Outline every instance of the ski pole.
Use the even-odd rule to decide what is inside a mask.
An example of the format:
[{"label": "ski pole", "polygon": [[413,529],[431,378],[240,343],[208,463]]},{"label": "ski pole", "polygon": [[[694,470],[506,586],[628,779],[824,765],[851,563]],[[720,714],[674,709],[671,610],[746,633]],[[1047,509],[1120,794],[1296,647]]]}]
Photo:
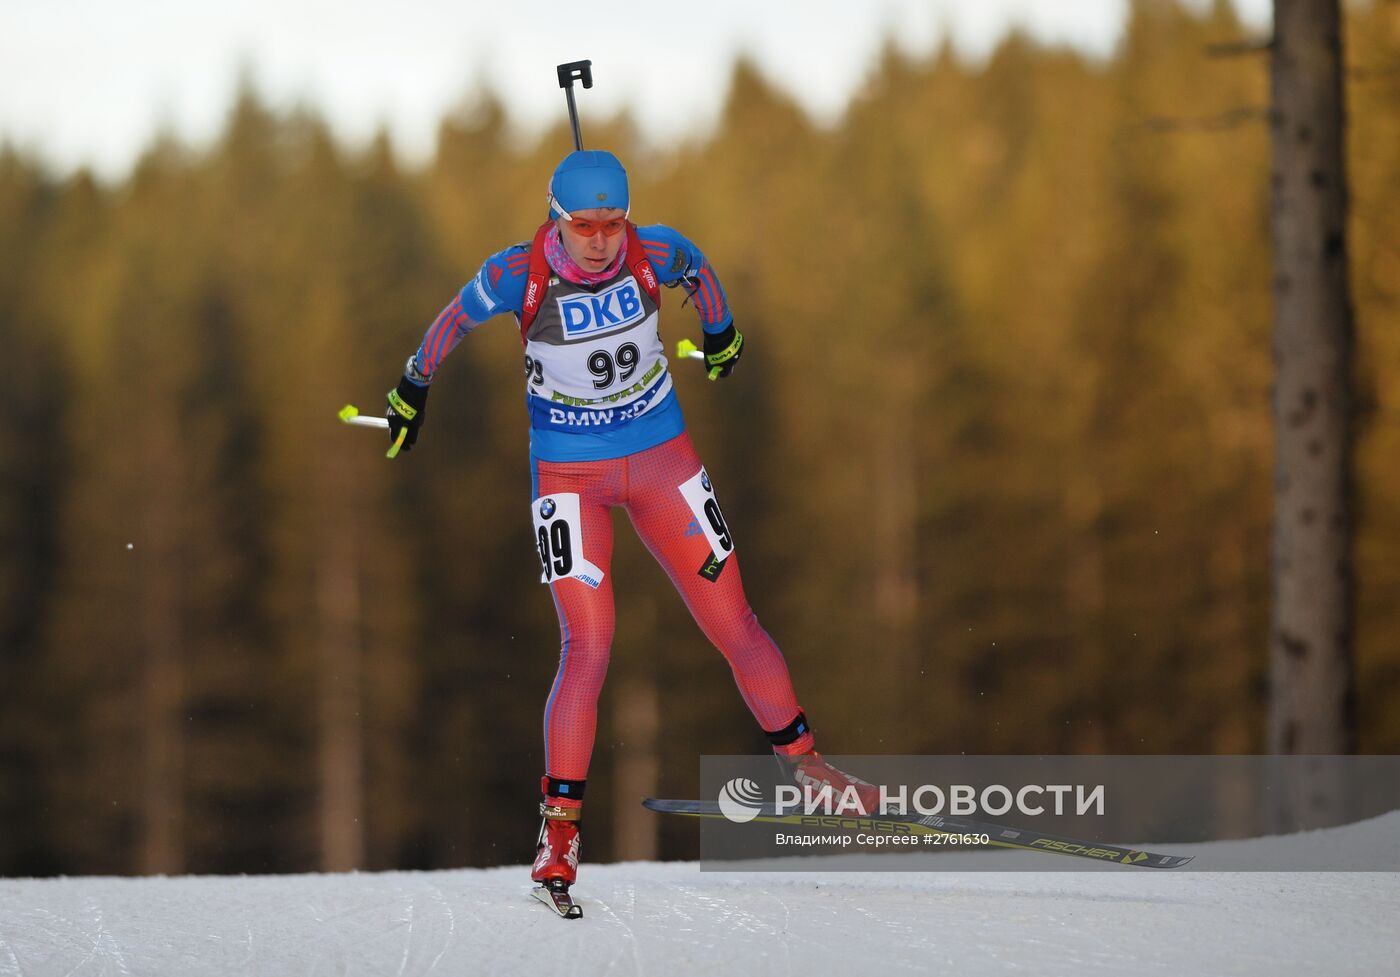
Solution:
[{"label": "ski pole", "polygon": [[576,150],[582,151],[583,147],[580,124],[573,89],[573,81],[579,81],[585,89],[592,88],[591,59],[556,66],[559,86],[565,90]]},{"label": "ski pole", "polygon": [[[705,361],[705,354],[690,339],[681,339],[677,345],[677,356],[681,358],[690,358]],[[717,366],[708,370],[708,379],[715,380],[721,371],[721,367]]]},{"label": "ski pole", "polygon": [[[338,413],[339,420],[348,425],[374,428],[385,430],[389,430],[389,423],[387,418],[361,415],[359,411],[355,406],[346,404]],[[407,426],[400,431],[397,438],[386,453],[386,457],[391,459],[397,456],[407,433]]]},{"label": "ski pole", "polygon": [[681,358],[704,359],[704,353],[690,339],[681,339],[677,345],[677,356]]}]

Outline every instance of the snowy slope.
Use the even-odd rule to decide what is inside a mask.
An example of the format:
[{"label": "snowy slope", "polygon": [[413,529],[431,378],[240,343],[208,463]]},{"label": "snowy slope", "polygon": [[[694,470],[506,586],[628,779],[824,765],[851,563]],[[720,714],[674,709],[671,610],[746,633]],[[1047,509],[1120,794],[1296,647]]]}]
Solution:
[{"label": "snowy slope", "polygon": [[[1063,873],[702,873],[695,863],[585,865],[577,893],[587,909],[583,921],[562,921],[528,896],[527,868],[379,874],[129,879],[0,880],[0,975],[22,977],[259,975],[670,974],[900,974],[1171,975],[1400,975],[1400,812],[1370,822],[1292,840],[1367,859],[1382,851],[1389,873],[1259,873],[1115,871]],[[1193,846],[1199,863],[1253,846],[1287,844],[1283,838]]]}]

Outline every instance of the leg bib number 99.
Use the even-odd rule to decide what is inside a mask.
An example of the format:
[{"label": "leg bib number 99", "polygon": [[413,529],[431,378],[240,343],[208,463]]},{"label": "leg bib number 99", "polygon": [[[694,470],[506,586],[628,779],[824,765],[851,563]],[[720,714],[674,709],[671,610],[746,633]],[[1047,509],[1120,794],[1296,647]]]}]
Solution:
[{"label": "leg bib number 99", "polygon": [[715,561],[722,562],[734,552],[734,543],[707,473],[703,467],[696,475],[678,487],[692,513],[711,546]]},{"label": "leg bib number 99", "polygon": [[595,589],[600,586],[604,576],[603,571],[584,557],[582,524],[578,493],[560,493],[537,498],[532,504],[536,543],[542,569],[541,583],[549,584],[556,580],[573,578]]}]

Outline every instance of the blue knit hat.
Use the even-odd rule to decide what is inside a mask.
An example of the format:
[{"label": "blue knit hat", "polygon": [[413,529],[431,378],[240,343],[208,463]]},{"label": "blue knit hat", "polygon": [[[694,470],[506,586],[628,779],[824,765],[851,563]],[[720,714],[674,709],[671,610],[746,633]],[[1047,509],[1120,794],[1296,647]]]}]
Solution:
[{"label": "blue knit hat", "polygon": [[558,164],[550,182],[550,217],[567,216],[576,211],[598,208],[614,208],[629,211],[630,203],[627,174],[619,159],[610,152],[581,150],[570,153]]}]

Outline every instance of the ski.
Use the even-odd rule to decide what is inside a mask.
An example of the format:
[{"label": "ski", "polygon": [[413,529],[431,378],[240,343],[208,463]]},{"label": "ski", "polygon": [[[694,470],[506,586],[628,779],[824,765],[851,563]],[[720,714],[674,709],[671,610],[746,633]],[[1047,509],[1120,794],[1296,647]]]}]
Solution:
[{"label": "ski", "polygon": [[531,891],[532,896],[553,910],[561,917],[567,919],[578,919],[583,917],[583,911],[582,906],[574,902],[568,891],[568,886],[564,884],[552,885],[537,885]]},{"label": "ski", "polygon": [[[785,813],[767,807],[759,811],[751,820],[759,822],[828,829],[854,829],[876,832],[908,832],[920,835],[986,835],[992,847],[1047,852],[1145,868],[1168,869],[1180,868],[1192,860],[1194,855],[1173,855],[1133,849],[1105,843],[1092,842],[960,817],[911,814],[884,814],[868,817]],[[725,818],[717,802],[647,798],[641,803],[651,811],[705,818]]]}]

